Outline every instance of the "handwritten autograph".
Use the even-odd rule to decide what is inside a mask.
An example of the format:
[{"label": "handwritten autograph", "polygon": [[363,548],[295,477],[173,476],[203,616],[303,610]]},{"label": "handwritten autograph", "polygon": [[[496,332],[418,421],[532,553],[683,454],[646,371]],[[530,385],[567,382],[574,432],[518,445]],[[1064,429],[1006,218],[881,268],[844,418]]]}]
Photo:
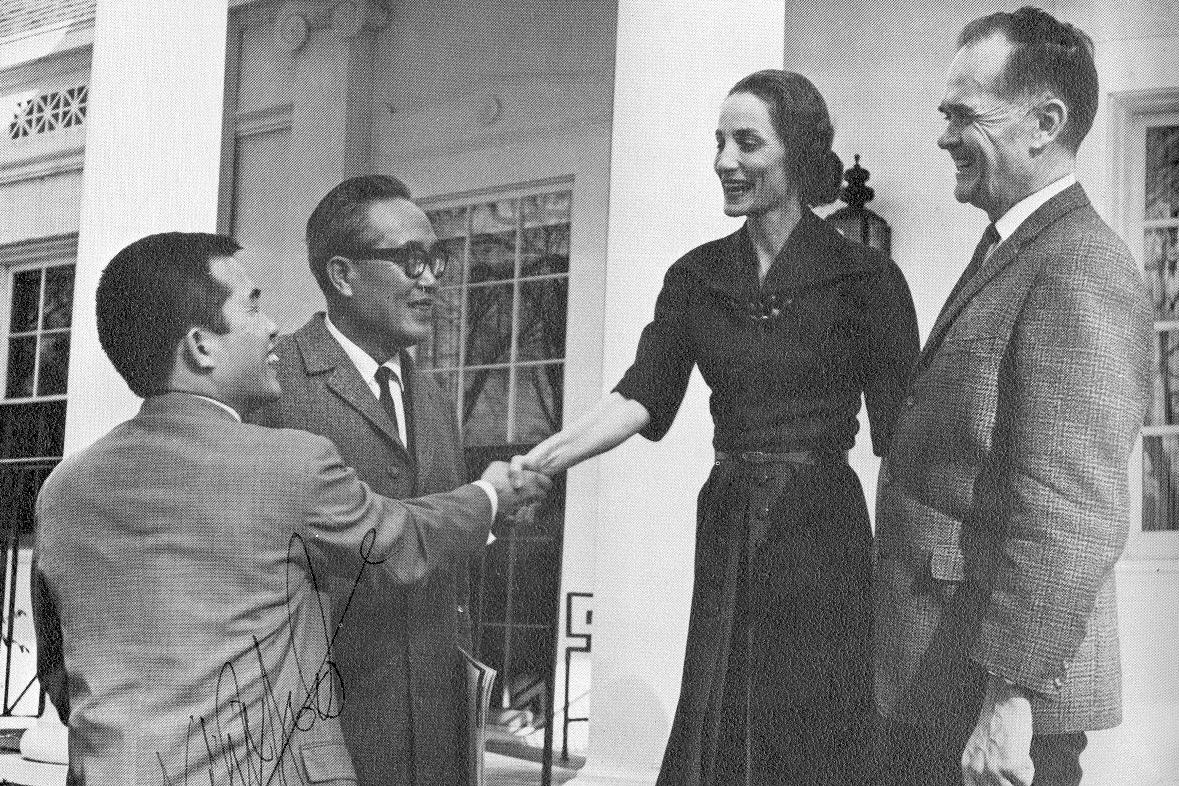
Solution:
[{"label": "handwritten autograph", "polygon": [[[341,675],[332,657],[333,645],[367,568],[385,561],[386,557],[371,559],[377,530],[369,529],[359,547],[360,564],[334,630],[330,628],[328,613],[313,562],[303,537],[294,532],[289,539],[286,560],[286,624],[260,637],[254,636],[248,653],[222,665],[217,681],[214,718],[190,716],[186,732],[184,758],[178,772],[170,770],[162,752],[156,753],[164,786],[188,785],[193,777],[210,786],[261,786],[304,782],[291,755],[294,736],[310,731],[317,722],[335,719],[343,712],[345,698]],[[316,604],[324,651],[304,658],[296,632],[295,589],[305,576]],[[264,654],[267,645],[284,636],[288,641],[278,654],[281,658],[293,658],[297,675],[297,685],[282,696],[282,687],[274,682]],[[192,743],[197,737],[193,731],[198,728],[208,766],[207,774],[193,770]],[[246,675],[256,670],[257,676],[243,683],[238,671]],[[306,669],[305,661],[318,662],[313,672]]]}]

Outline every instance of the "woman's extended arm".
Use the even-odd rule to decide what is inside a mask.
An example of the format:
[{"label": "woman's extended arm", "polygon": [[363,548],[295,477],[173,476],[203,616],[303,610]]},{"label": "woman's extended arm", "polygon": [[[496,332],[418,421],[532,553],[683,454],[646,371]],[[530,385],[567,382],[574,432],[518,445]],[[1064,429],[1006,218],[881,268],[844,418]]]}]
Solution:
[{"label": "woman's extended arm", "polygon": [[517,456],[512,461],[513,471],[523,468],[534,470],[550,477],[583,461],[611,449],[646,427],[651,419],[648,410],[639,402],[625,397],[615,391],[604,397],[595,407],[570,424],[535,447],[525,456]]}]

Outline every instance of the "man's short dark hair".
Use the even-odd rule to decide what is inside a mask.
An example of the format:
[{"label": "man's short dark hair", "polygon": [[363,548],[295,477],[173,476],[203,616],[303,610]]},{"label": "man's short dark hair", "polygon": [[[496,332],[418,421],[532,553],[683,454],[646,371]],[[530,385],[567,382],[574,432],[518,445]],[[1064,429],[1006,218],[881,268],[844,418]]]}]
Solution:
[{"label": "man's short dark hair", "polygon": [[242,248],[233,238],[216,234],[168,232],[147,236],[122,249],[103,270],[96,292],[97,331],[101,345],[113,364],[135,394],[144,397],[160,392],[167,384],[172,370],[176,348],[188,330],[195,326],[223,333],[228,330],[221,309],[231,290],[211,275],[210,264],[213,259],[232,256]]},{"label": "man's short dark hair", "polygon": [[374,241],[368,224],[367,215],[369,206],[376,202],[397,199],[410,199],[410,191],[404,183],[395,177],[382,175],[368,175],[348,179],[333,188],[318,204],[308,220],[306,236],[310,268],[324,294],[330,295],[331,286],[327,273],[327,262],[337,254],[346,255]]},{"label": "man's short dark hair", "polygon": [[1013,46],[1002,73],[999,93],[1005,97],[1034,97],[1047,91],[1065,103],[1069,111],[1068,120],[1058,139],[1075,154],[1091,127],[1096,114],[1099,94],[1098,78],[1094,62],[1093,43],[1089,36],[1073,25],[1058,20],[1043,10],[1032,7],[1023,7],[1014,12],[998,12],[972,21],[962,31],[958,43],[959,48],[1001,32]]}]

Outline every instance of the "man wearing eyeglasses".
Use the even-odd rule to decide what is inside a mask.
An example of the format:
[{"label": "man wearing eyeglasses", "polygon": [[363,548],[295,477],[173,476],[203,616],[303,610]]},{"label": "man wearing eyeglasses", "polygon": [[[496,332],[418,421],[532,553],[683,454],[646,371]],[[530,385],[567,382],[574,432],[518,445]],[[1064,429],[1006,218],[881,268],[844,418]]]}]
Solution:
[{"label": "man wearing eyeglasses", "polygon": [[[309,431],[332,439],[346,462],[380,494],[398,499],[451,490],[463,484],[466,474],[452,401],[428,375],[417,373],[407,350],[428,337],[432,328],[436,286],[447,264],[427,215],[411,201],[407,187],[396,178],[376,175],[352,178],[339,184],[320,201],[307,223],[309,266],[326,298],[327,310],[277,343],[278,375],[284,392],[280,401],[255,415],[258,423]],[[458,559],[420,583],[401,588],[373,577],[374,585],[341,586],[332,591],[335,615],[341,624],[334,644],[345,690],[342,726],[362,786],[431,786],[466,783],[468,775],[465,673],[458,646],[470,647],[467,563]]]}]

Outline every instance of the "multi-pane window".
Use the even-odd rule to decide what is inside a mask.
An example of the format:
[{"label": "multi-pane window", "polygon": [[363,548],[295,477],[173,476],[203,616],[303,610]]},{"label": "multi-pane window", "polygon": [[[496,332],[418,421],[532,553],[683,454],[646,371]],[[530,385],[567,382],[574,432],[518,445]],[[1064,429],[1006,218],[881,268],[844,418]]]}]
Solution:
[{"label": "multi-pane window", "polygon": [[73,263],[9,270],[9,309],[6,345],[4,398],[10,400],[63,396],[66,392],[69,357],[74,271]]},{"label": "multi-pane window", "polygon": [[1179,467],[1179,119],[1168,118],[1171,122],[1145,126],[1145,198],[1143,218],[1143,248],[1145,280],[1154,306],[1155,336],[1153,349],[1154,371],[1154,400],[1143,429],[1143,531],[1179,530],[1179,484],[1175,475]]},{"label": "multi-pane window", "polygon": [[433,338],[418,346],[418,364],[432,370],[456,402],[466,446],[535,444],[561,428],[564,358],[568,287],[571,190],[566,185],[440,205],[428,211],[440,241],[449,251],[451,263],[440,281]]}]

